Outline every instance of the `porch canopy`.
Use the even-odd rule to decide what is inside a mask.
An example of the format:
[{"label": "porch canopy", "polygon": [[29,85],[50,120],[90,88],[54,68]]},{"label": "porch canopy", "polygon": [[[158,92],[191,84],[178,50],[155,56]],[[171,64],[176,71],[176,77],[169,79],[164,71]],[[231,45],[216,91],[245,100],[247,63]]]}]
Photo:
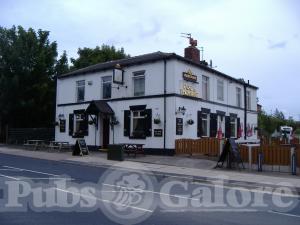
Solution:
[{"label": "porch canopy", "polygon": [[108,104],[106,101],[102,100],[96,100],[98,101],[93,100],[89,105],[86,110],[85,112],[88,114],[94,115],[98,115],[100,113],[104,115],[114,115],[114,111],[112,109]]}]

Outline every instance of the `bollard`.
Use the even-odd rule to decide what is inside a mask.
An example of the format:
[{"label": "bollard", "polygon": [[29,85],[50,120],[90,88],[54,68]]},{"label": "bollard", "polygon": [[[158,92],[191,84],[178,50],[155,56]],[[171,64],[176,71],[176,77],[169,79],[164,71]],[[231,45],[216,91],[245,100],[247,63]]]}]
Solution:
[{"label": "bollard", "polygon": [[260,151],[258,154],[258,172],[262,172],[262,163],[263,155]]}]

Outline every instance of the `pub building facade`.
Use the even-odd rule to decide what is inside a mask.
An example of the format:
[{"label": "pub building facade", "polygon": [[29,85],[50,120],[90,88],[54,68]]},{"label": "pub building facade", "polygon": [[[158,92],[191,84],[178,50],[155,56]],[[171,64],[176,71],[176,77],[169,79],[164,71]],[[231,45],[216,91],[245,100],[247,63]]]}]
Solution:
[{"label": "pub building facade", "polygon": [[100,148],[106,148],[108,144],[129,143],[143,143],[146,153],[159,154],[174,154],[175,139],[185,138],[222,137],[257,139],[257,87],[246,82],[242,79],[236,79],[212,68],[204,61],[200,61],[200,53],[195,43],[191,42],[190,46],[185,49],[184,57],[171,53],[156,52],[139,56],[97,64],[61,75],[57,77],[56,116],[55,140],[68,142],[74,144],[77,138],[84,138],[88,146]]}]

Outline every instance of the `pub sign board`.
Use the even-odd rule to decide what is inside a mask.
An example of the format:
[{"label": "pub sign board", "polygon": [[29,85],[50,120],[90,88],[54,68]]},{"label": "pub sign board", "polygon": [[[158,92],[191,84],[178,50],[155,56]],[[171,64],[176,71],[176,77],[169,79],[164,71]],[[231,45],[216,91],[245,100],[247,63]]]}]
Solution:
[{"label": "pub sign board", "polygon": [[183,135],[183,118],[176,118],[176,135]]},{"label": "pub sign board", "polygon": [[154,129],[154,137],[162,137],[163,135],[163,130],[161,129]]},{"label": "pub sign board", "polygon": [[60,120],[59,125],[60,132],[62,132],[62,133],[66,131],[66,120],[64,119],[62,120]]},{"label": "pub sign board", "polygon": [[190,69],[186,72],[183,72],[183,78],[184,80],[196,83],[198,83],[197,80],[197,76],[193,74],[191,70]]}]

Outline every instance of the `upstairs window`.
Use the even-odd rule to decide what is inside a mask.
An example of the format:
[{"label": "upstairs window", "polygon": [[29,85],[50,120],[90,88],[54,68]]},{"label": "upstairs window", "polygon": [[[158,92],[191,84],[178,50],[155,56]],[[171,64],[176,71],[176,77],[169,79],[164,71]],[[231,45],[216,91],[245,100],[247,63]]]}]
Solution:
[{"label": "upstairs window", "polygon": [[217,80],[217,100],[224,101],[224,82],[221,80]]},{"label": "upstairs window", "polygon": [[241,107],[241,88],[237,87],[236,90],[236,103],[237,107]]},{"label": "upstairs window", "polygon": [[246,101],[247,101],[246,105],[246,109],[249,110],[251,109],[251,95],[250,91],[246,91]]},{"label": "upstairs window", "polygon": [[102,97],[103,99],[107,99],[111,98],[111,94],[112,82],[112,77],[110,76],[106,76],[102,78]]},{"label": "upstairs window", "polygon": [[76,84],[76,100],[77,102],[81,102],[84,101],[85,95],[85,81],[83,80],[79,80],[81,81],[77,81]]},{"label": "upstairs window", "polygon": [[134,91],[134,96],[141,96],[145,95],[145,72],[143,71],[139,71],[141,72],[135,72],[133,73]]},{"label": "upstairs window", "polygon": [[205,100],[209,100],[209,77],[203,75],[202,78],[202,98]]}]

